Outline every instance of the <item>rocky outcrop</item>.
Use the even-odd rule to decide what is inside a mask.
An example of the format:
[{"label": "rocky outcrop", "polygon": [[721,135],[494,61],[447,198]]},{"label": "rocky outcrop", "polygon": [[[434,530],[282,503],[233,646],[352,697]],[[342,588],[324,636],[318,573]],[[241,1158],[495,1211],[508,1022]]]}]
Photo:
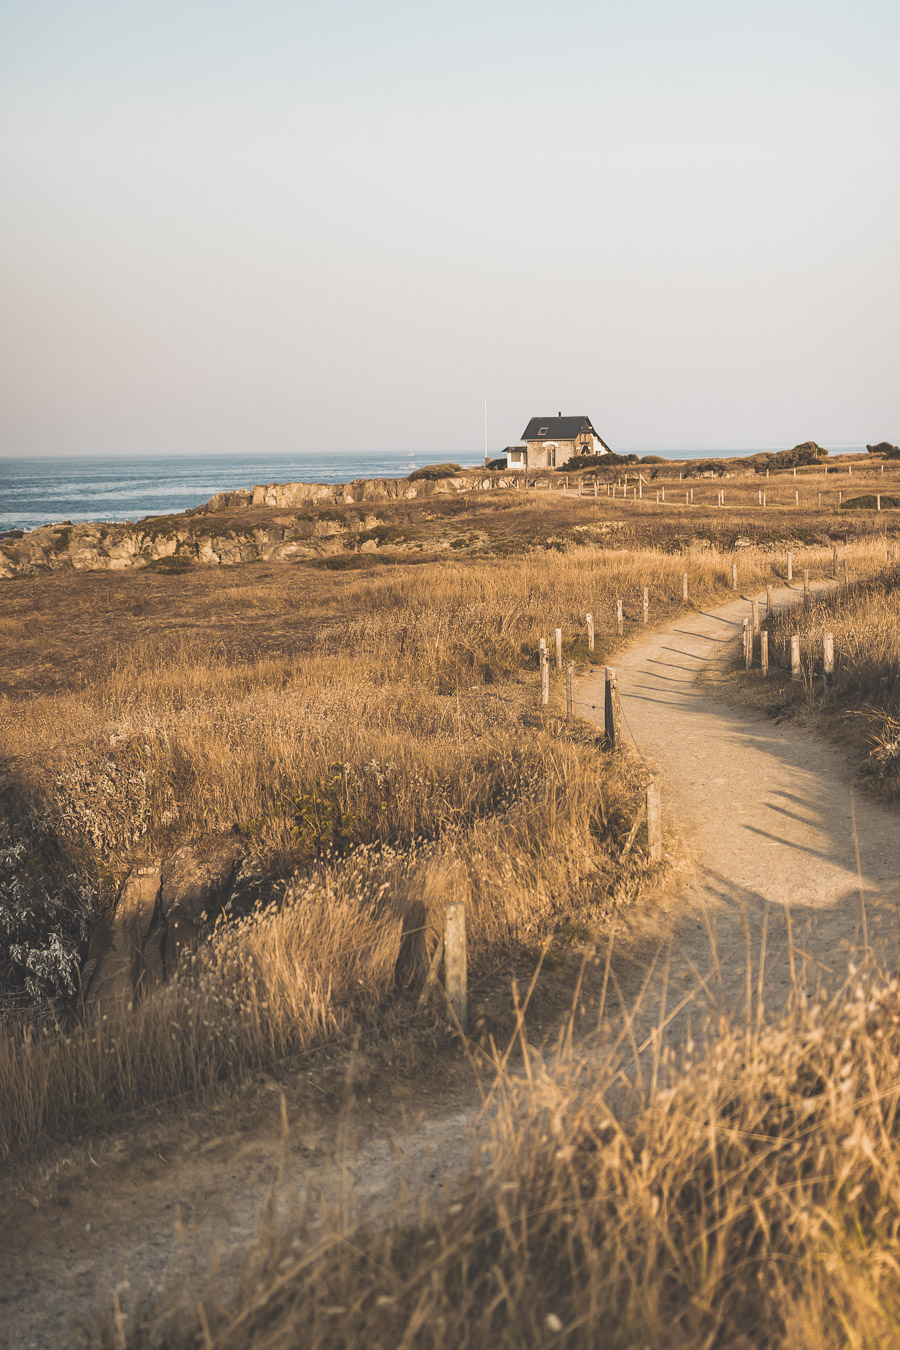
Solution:
[{"label": "rocky outcrop", "polygon": [[166,980],[175,971],[186,950],[190,949],[226,910],[230,914],[247,914],[259,900],[278,891],[265,859],[246,850],[244,841],[235,830],[206,835],[187,842],[158,864],[136,867],[123,883],[111,915],[93,935],[93,954],[81,976],[88,1001],[108,1010],[128,1003]]},{"label": "rocky outcrop", "polygon": [[105,933],[96,935],[102,951],[84,971],[84,984],[88,986],[90,999],[105,1009],[130,1002],[139,990],[145,990],[165,979],[164,947],[165,935],[160,912],[161,869],[156,865],[136,868],[122,885],[114,912]]},{"label": "rocky outcrop", "polygon": [[[53,525],[26,532],[14,530],[0,536],[0,578],[63,571],[123,571],[151,566],[166,568],[230,565],[258,560],[291,562],[350,551],[376,551],[381,541],[371,533],[384,524],[376,513],[344,512],[341,507],[392,502],[513,486],[514,477],[480,473],[435,481],[396,479],[362,480],[347,484],[273,484],[217,494],[205,505],[178,516],[148,518],[136,524],[97,522]],[[243,522],[239,515],[253,507],[257,518]],[[271,510],[291,511],[296,514],[271,517]]]}]

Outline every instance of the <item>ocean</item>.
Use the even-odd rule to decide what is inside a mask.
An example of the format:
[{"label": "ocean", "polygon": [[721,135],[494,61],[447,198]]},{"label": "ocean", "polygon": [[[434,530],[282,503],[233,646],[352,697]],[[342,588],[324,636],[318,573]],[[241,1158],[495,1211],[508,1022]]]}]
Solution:
[{"label": "ocean", "polygon": [[[201,504],[216,492],[259,484],[291,482],[345,482],[360,478],[403,477],[413,464],[417,467],[448,461],[479,468],[484,460],[477,452],[416,452],[362,452],[235,455],[62,457],[0,458],[0,532],[15,528],[30,530],[44,524],[90,520],[135,521],[147,516],[180,512]],[[755,453],[751,451],[651,449],[636,452],[660,454],[666,458],[705,457]],[[863,446],[842,446],[834,449],[863,450]]]}]

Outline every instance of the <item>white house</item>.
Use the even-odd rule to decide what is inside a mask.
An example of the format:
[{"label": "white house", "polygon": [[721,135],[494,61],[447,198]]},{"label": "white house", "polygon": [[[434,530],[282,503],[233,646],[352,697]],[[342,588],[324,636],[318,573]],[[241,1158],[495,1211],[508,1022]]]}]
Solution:
[{"label": "white house", "polygon": [[508,469],[517,470],[555,468],[580,455],[602,455],[610,453],[610,449],[596,432],[588,416],[564,416],[560,413],[557,417],[531,418],[522,435],[522,443],[506,447]]}]

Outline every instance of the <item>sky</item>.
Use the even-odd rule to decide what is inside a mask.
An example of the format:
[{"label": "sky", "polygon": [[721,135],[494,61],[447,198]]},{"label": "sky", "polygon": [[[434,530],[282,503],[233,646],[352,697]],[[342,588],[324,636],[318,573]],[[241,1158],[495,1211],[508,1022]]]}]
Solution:
[{"label": "sky", "polygon": [[628,0],[444,0],[251,0],[0,0],[0,455],[480,449],[485,394],[492,454],[518,438],[531,415],[585,412],[612,448],[780,448],[811,438],[827,446],[900,439],[900,92],[900,7],[895,0]]}]

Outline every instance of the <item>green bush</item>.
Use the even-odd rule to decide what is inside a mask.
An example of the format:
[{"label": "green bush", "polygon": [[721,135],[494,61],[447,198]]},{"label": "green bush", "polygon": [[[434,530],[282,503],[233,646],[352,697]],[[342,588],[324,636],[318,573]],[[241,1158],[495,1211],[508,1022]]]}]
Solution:
[{"label": "green bush", "polygon": [[408,475],[408,481],[423,480],[434,481],[456,476],[463,472],[462,468],[457,464],[449,462],[426,466],[415,470]]},{"label": "green bush", "polygon": [[586,469],[608,468],[617,465],[638,463],[638,457],[634,454],[621,455],[611,451],[604,454],[585,454],[573,456],[564,464],[557,467],[557,472],[575,472]]},{"label": "green bush", "polygon": [[[875,494],[866,494],[843,501],[841,509],[846,510],[851,509],[863,509],[874,510],[878,509],[879,501]],[[880,494],[880,505],[881,509],[900,507],[900,498],[890,495]]]}]

